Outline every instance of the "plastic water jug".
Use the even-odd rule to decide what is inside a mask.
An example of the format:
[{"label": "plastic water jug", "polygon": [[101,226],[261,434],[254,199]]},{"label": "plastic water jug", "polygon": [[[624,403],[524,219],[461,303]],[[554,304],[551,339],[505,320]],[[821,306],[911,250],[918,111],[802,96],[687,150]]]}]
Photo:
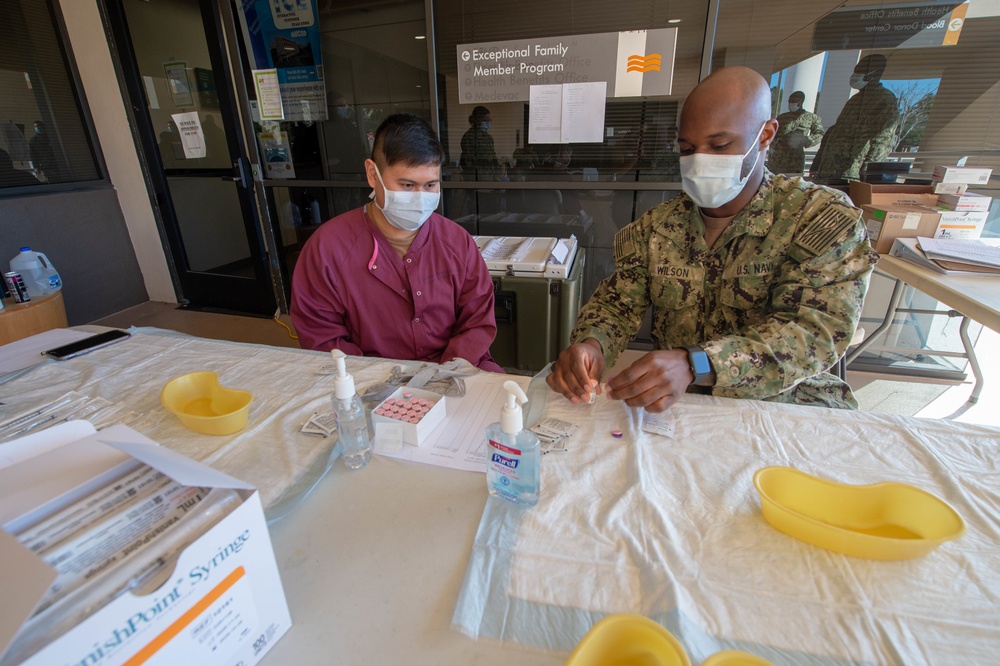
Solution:
[{"label": "plastic water jug", "polygon": [[20,272],[30,297],[34,298],[61,290],[62,283],[58,273],[43,253],[32,251],[30,247],[20,247],[20,253],[10,261],[10,270]]}]

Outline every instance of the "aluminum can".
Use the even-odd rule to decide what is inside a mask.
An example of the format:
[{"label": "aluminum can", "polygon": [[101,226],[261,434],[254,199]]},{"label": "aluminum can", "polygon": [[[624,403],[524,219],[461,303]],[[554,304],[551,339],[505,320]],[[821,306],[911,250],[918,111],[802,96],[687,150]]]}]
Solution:
[{"label": "aluminum can", "polygon": [[11,293],[15,302],[20,303],[29,302],[30,300],[24,281],[20,273],[16,271],[4,272],[4,278],[9,290]]}]

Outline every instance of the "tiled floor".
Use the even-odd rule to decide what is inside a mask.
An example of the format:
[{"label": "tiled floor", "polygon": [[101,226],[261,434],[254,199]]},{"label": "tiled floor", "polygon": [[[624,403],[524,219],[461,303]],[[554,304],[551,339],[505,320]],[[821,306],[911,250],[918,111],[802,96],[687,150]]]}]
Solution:
[{"label": "tiled floor", "polygon": [[[917,380],[900,381],[900,377],[848,371],[848,380],[855,391],[863,409],[874,412],[933,418],[952,418],[957,421],[995,426],[1000,425],[1000,334],[984,329],[976,346],[985,378],[984,389],[976,405],[965,402],[972,390],[972,381],[956,384],[947,384]],[[248,317],[183,310],[172,304],[149,302],[91,323],[122,328],[133,326],[150,326],[180,331],[203,337],[298,348],[298,342],[290,336],[287,330],[273,319]],[[290,326],[288,315],[280,315],[280,320]]]}]

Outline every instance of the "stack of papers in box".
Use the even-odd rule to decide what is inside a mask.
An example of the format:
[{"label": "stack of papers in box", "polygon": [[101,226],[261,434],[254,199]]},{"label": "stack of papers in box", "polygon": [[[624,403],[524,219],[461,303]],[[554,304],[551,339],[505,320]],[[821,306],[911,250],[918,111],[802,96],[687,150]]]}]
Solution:
[{"label": "stack of papers in box", "polygon": [[488,268],[493,275],[507,275],[566,279],[571,268],[578,246],[577,238],[560,239],[549,237],[530,237],[474,236],[475,241]]},{"label": "stack of papers in box", "polygon": [[976,240],[956,240],[920,238],[896,238],[889,254],[939,273],[955,276],[1000,277],[1000,239]]}]

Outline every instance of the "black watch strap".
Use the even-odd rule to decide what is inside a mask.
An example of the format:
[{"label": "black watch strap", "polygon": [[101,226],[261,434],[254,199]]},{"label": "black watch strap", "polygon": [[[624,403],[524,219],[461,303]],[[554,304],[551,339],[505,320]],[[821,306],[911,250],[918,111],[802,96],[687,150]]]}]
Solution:
[{"label": "black watch strap", "polygon": [[707,354],[703,348],[697,345],[684,346],[688,354],[688,358],[691,372],[694,377],[693,384],[701,386],[706,386],[712,372],[712,366]]}]

